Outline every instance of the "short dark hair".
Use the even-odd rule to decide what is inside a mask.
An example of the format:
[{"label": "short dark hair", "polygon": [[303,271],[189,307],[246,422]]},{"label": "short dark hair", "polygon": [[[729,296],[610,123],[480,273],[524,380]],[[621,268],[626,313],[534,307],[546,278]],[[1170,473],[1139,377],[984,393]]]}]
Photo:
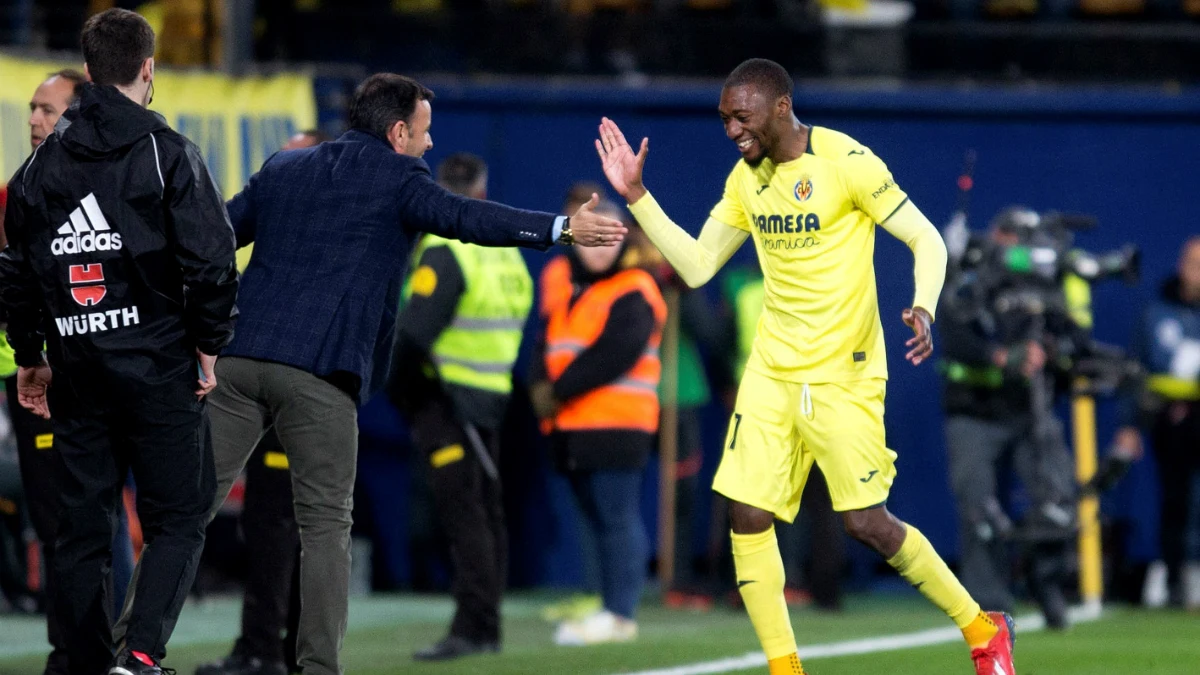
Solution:
[{"label": "short dark hair", "polygon": [[47,80],[57,77],[73,83],[73,87],[71,103],[74,103],[81,96],[84,85],[87,83],[87,76],[83,73],[77,70],[68,68],[59,70],[51,73],[47,76]]},{"label": "short dark hair", "polygon": [[155,35],[148,22],[141,15],[128,10],[113,8],[90,17],[84,25],[81,35],[81,45],[87,69],[93,83],[100,85],[127,85],[135,81],[145,60],[153,56],[155,49]]},{"label": "short dark hair", "polygon": [[454,193],[463,195],[467,194],[487,171],[487,166],[483,159],[470,153],[461,152],[450,155],[440,163],[437,169],[437,179],[440,184]]},{"label": "short dark hair", "polygon": [[350,128],[368,132],[382,139],[386,139],[389,130],[399,121],[410,122],[418,101],[433,101],[434,93],[414,79],[394,73],[377,73],[367,78],[356,88],[350,105],[348,122]]},{"label": "short dark hair", "polygon": [[724,82],[723,89],[747,85],[754,85],[764,94],[774,98],[782,96],[791,96],[794,88],[793,80],[785,68],[776,62],[767,59],[753,58],[743,62],[734,69]]}]

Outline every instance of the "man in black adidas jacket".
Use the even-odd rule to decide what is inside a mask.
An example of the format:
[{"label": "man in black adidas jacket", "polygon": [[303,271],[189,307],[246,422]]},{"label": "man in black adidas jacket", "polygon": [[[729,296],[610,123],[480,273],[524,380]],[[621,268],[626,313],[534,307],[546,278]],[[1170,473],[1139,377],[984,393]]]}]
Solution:
[{"label": "man in black adidas jacket", "polygon": [[[94,83],[11,180],[5,223],[9,246],[0,257],[0,296],[9,316],[9,337],[18,363],[18,397],[23,406],[53,421],[62,479],[54,601],[64,627],[71,673],[158,674],[165,648],[194,575],[215,490],[214,467],[203,398],[217,383],[212,369],[218,353],[232,339],[237,288],[233,235],[222,200],[195,146],[145,108],[152,96],[154,33],[144,19],[131,12],[113,9],[89,18],[81,36],[86,70]],[[115,658],[106,594],[114,512],[127,469],[133,470],[145,543],[127,630]]]}]

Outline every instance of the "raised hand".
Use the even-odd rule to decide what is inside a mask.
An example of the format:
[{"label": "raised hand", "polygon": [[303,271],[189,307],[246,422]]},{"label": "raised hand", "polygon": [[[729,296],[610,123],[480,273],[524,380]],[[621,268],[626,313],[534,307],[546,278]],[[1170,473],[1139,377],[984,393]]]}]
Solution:
[{"label": "raised hand", "polygon": [[594,210],[599,202],[599,196],[593,193],[590,199],[578,209],[576,213],[570,216],[570,226],[575,244],[586,246],[610,246],[619,244],[623,239],[627,230],[621,221],[595,213]]},{"label": "raised hand", "polygon": [[905,346],[911,348],[905,357],[915,366],[921,363],[932,354],[933,350],[932,329],[931,330],[932,318],[928,311],[920,307],[903,310],[902,317],[903,321],[914,331],[914,337],[909,339]]},{"label": "raised hand", "polygon": [[648,151],[648,138],[643,138],[639,151],[635,154],[617,125],[611,120],[604,117],[599,127],[599,138],[595,142],[596,148],[602,163],[603,170],[613,189],[631,204],[639,200],[646,192],[642,182],[642,174]]}]

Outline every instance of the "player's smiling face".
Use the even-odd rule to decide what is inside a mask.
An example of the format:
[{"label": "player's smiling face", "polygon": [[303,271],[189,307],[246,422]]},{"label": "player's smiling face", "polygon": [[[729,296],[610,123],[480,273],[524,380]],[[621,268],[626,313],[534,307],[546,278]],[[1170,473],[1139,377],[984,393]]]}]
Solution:
[{"label": "player's smiling face", "polygon": [[744,160],[752,167],[758,166],[764,158],[769,156],[774,148],[778,137],[773,128],[777,101],[772,100],[757,87],[752,84],[723,88],[719,107],[719,111],[727,137],[735,143]]}]

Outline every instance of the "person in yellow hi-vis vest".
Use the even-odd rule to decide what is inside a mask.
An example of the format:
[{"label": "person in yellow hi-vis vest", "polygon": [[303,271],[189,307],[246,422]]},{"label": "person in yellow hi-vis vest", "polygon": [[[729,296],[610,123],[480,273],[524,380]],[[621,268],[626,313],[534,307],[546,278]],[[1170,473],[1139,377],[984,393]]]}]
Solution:
[{"label": "person in yellow hi-vis vest", "polygon": [[[419,661],[443,660],[500,650],[500,601],[507,573],[507,545],[498,468],[500,431],[512,388],[512,371],[533,299],[533,283],[520,253],[514,248],[486,248],[425,234],[413,254],[417,265],[407,280],[388,389],[392,401],[407,415],[418,456],[428,458],[428,475],[436,508],[450,545],[456,611],[447,637],[413,655]],[[438,180],[447,190],[476,199],[486,199],[487,167],[480,158],[464,153],[450,156],[438,167]]]},{"label": "person in yellow hi-vis vest", "polygon": [[[296,642],[299,614],[296,572],[299,566],[300,540],[294,513],[291,479],[287,457],[274,430],[269,430],[259,443],[246,467],[241,525],[245,541],[248,564],[241,619],[241,633],[228,657],[198,666],[195,675],[284,675],[296,671]],[[330,139],[319,130],[307,130],[293,135],[280,152],[311,147]],[[237,251],[238,272],[244,271],[253,251],[252,244]]]}]

